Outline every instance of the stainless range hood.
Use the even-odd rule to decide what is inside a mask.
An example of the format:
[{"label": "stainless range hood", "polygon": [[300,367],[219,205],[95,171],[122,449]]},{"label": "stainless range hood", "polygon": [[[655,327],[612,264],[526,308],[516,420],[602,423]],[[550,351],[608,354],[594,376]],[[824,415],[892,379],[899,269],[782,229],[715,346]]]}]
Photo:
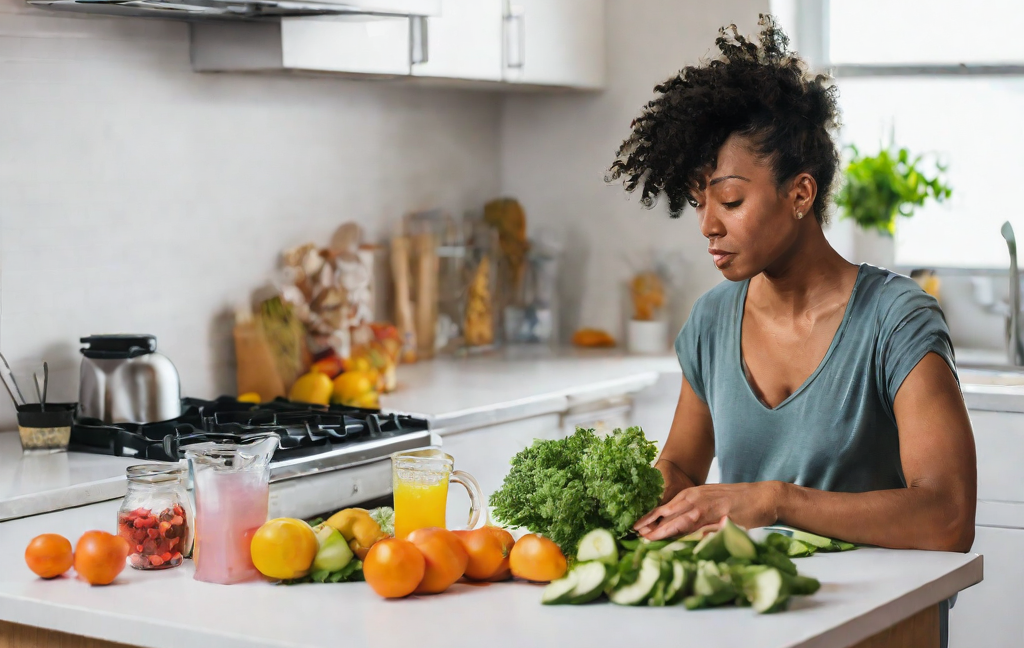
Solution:
[{"label": "stainless range hood", "polygon": [[56,10],[113,15],[166,18],[184,20],[221,19],[245,20],[274,19],[284,17],[317,16],[344,16],[367,15],[400,17],[435,16],[441,14],[441,0],[156,0],[28,0],[29,4]]}]

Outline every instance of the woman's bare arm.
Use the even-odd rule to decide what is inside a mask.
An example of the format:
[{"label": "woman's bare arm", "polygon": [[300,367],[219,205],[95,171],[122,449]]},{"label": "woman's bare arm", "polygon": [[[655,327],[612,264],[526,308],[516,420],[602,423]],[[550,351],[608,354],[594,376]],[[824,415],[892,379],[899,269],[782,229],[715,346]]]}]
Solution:
[{"label": "woman's bare arm", "polygon": [[665,486],[662,503],[669,501],[682,490],[705,483],[714,454],[714,440],[712,420],[708,406],[700,400],[683,375],[680,395],[670,431],[661,455],[655,465],[662,473],[665,480]]},{"label": "woman's bare arm", "polygon": [[859,543],[895,548],[968,551],[973,543],[977,477],[974,441],[970,423],[960,390],[946,363],[936,354],[927,354],[904,381],[894,402],[906,488],[862,493],[832,493],[781,482],[767,482],[698,486],[680,491],[673,500],[655,509],[636,524],[645,538],[658,539],[686,532],[717,521],[726,514],[747,528],[780,522],[826,536]]}]

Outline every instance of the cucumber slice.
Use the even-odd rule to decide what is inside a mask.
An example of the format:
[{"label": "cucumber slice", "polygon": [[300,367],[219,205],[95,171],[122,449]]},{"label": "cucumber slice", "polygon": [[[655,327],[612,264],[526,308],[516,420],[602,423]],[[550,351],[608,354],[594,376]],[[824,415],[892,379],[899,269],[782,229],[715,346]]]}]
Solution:
[{"label": "cucumber slice", "polygon": [[733,599],[738,594],[728,574],[723,572],[714,561],[700,561],[697,566],[697,571],[694,584],[694,594],[705,598],[709,605],[720,605]]},{"label": "cucumber slice", "polygon": [[797,570],[794,564],[790,558],[782,553],[770,547],[762,546],[760,549],[758,558],[761,563],[777,569],[787,574],[795,576],[797,574]]},{"label": "cucumber slice", "polygon": [[575,568],[563,577],[548,584],[544,589],[541,600],[543,605],[553,605],[566,604],[571,601],[573,592],[578,582],[578,575]]},{"label": "cucumber slice", "polygon": [[832,545],[832,550],[841,552],[856,549],[856,545],[843,541],[833,540]]},{"label": "cucumber slice", "polygon": [[661,561],[652,556],[648,556],[643,559],[640,571],[635,582],[621,586],[613,590],[609,597],[612,602],[621,605],[637,605],[647,600],[650,596],[661,575]]},{"label": "cucumber slice", "polygon": [[789,545],[786,550],[786,554],[790,557],[801,557],[810,555],[818,548],[806,544],[798,540],[790,540]]},{"label": "cucumber slice", "polygon": [[693,549],[697,543],[692,541],[674,540],[660,550],[661,554],[670,557],[692,555]]},{"label": "cucumber slice", "polygon": [[753,542],[745,531],[736,525],[730,519],[725,518],[722,528],[718,533],[723,536],[724,545],[729,554],[735,558],[746,559],[752,559],[756,558],[757,554],[756,548]]},{"label": "cucumber slice", "polygon": [[608,579],[608,569],[605,563],[594,561],[579,564],[572,570],[576,577],[576,585],[570,595],[569,602],[573,604],[583,604],[594,600],[602,594]]},{"label": "cucumber slice", "polygon": [[655,607],[662,607],[666,605],[666,586],[664,582],[659,580],[654,587],[652,594],[648,601],[648,606]]},{"label": "cucumber slice", "polygon": [[791,537],[795,540],[814,546],[821,549],[827,549],[831,547],[832,543],[832,539],[821,536],[793,528]]},{"label": "cucumber slice", "polygon": [[779,570],[771,568],[745,578],[743,585],[744,593],[754,609],[760,613],[769,613],[783,609],[787,604],[789,597],[789,592],[786,580]]},{"label": "cucumber slice", "polygon": [[686,596],[691,574],[692,574],[691,565],[680,561],[674,561],[671,563],[672,569],[672,578],[665,590],[665,596],[666,604],[672,605],[677,603]]},{"label": "cucumber slice", "polygon": [[604,529],[596,529],[586,534],[581,540],[577,553],[578,562],[597,561],[610,565],[615,565],[618,561],[618,550],[615,538],[612,533]]},{"label": "cucumber slice", "polygon": [[730,554],[725,545],[725,536],[720,530],[704,537],[693,549],[693,553],[699,560],[723,561],[728,558]]},{"label": "cucumber slice", "polygon": [[683,603],[684,607],[688,610],[695,610],[710,607],[706,597],[695,595],[684,598]]},{"label": "cucumber slice", "polygon": [[811,577],[796,575],[798,576],[787,576],[786,579],[789,590],[792,595],[802,596],[811,595],[818,591],[821,585],[817,579]]}]

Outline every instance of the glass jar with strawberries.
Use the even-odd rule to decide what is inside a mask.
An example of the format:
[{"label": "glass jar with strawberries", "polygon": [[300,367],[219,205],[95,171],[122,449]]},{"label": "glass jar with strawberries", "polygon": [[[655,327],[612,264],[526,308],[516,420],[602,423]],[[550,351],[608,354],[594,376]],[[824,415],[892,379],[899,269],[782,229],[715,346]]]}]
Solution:
[{"label": "glass jar with strawberries", "polygon": [[193,513],[185,485],[185,467],[180,465],[145,464],[127,467],[128,489],[118,513],[118,534],[130,544],[130,564],[137,569],[163,569],[178,566],[190,552],[193,538]]}]

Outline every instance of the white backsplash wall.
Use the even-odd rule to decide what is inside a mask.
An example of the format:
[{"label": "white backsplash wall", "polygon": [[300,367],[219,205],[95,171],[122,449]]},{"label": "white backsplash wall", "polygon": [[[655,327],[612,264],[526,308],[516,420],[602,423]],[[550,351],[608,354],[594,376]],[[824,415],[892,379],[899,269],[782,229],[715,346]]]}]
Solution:
[{"label": "white backsplash wall", "polygon": [[[184,394],[208,398],[235,389],[231,310],[273,274],[280,250],[312,240],[326,243],[334,229],[347,219],[361,222],[375,242],[410,209],[442,206],[457,214],[480,205],[499,191],[500,98],[482,93],[420,89],[375,82],[255,75],[201,75],[190,71],[187,25],[175,21],[88,17],[31,9],[20,0],[0,0],[0,342],[25,392],[31,391],[30,374],[45,359],[51,364],[51,400],[76,399],[79,337],[93,333],[145,332],[157,335],[160,349],[178,365]],[[13,425],[13,409],[6,397],[0,398],[0,430]]]},{"label": "white backsplash wall", "polygon": [[640,208],[637,195],[627,198],[620,184],[604,185],[603,178],[634,117],[653,96],[653,87],[684,67],[711,53],[719,27],[735,22],[744,33],[754,33],[759,13],[768,12],[768,0],[607,0],[607,89],[598,95],[516,96],[507,98],[502,119],[502,191],[521,200],[531,228],[550,228],[564,239],[566,259],[561,276],[561,290],[564,300],[560,328],[564,340],[579,326],[598,326],[620,337],[630,307],[624,284],[655,250],[672,250],[686,257],[685,270],[676,278],[681,287],[672,306],[671,327],[677,331],[698,296],[722,279],[707,253],[707,242],[699,233],[693,210],[688,209],[678,221],[669,218],[663,204],[650,211]]}]

